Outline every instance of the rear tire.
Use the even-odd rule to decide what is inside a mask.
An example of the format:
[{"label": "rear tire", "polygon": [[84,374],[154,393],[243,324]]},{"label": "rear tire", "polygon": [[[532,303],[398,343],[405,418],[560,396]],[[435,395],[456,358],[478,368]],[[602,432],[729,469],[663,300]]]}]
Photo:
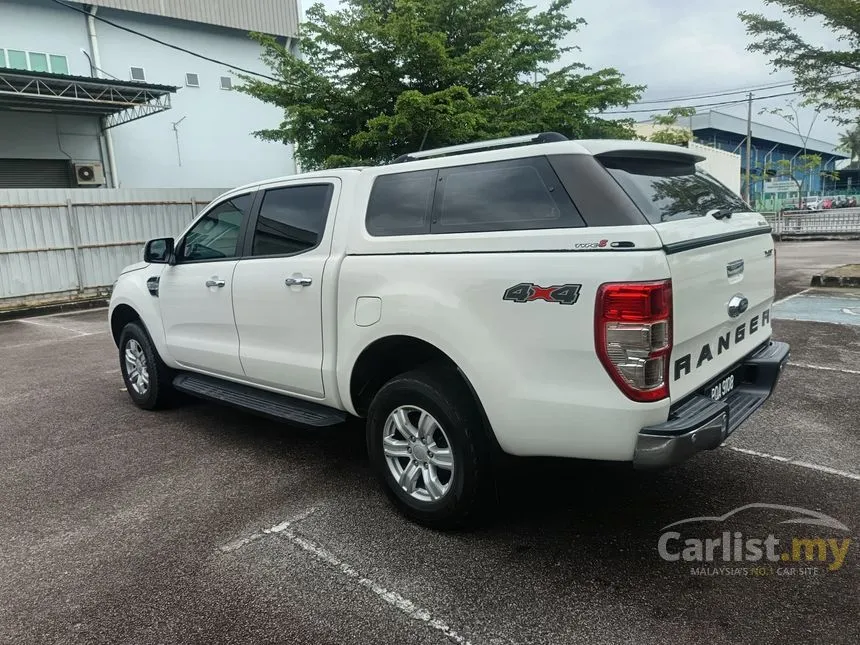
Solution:
[{"label": "rear tire", "polygon": [[166,407],[173,402],[175,392],[172,387],[173,372],[160,358],[148,334],[139,322],[127,323],[121,332],[119,344],[119,357],[121,370],[127,390],[133,402],[142,409],[153,410]]},{"label": "rear tire", "polygon": [[472,524],[482,518],[492,499],[493,488],[489,441],[476,401],[456,370],[445,366],[429,366],[396,376],[381,388],[370,405],[367,422],[367,444],[371,463],[388,497],[401,512],[411,519],[430,528],[447,529]]}]

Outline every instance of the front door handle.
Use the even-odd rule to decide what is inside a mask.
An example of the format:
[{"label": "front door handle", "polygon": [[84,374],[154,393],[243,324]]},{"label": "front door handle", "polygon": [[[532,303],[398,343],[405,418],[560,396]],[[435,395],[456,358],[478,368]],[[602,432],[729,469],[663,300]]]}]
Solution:
[{"label": "front door handle", "polygon": [[206,281],[206,287],[216,287],[220,288],[226,286],[226,281],[222,279],[217,278],[213,278]]},{"label": "front door handle", "polygon": [[308,286],[312,284],[312,278],[308,277],[298,274],[285,278],[285,284],[288,286]]}]

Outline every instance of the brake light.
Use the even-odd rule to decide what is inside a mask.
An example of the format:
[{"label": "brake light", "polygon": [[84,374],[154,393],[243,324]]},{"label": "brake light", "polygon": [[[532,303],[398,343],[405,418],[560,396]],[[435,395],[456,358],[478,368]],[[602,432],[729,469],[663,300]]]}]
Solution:
[{"label": "brake light", "polygon": [[607,283],[598,289],[595,313],[595,340],[598,357],[612,379],[629,399],[641,402],[655,401],[668,397],[669,360],[672,347],[672,296],[671,279],[653,282]]}]

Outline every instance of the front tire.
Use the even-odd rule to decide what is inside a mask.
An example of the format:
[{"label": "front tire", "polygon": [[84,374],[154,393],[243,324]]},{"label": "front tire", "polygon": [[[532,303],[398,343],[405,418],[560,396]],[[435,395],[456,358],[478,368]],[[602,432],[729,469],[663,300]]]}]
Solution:
[{"label": "front tire", "polygon": [[131,322],[124,327],[120,336],[119,355],[121,370],[127,391],[135,404],[142,409],[151,410],[167,407],[173,400],[174,391],[172,387],[173,372],[162,361],[147,333],[139,322]]},{"label": "front tire", "polygon": [[408,517],[425,526],[440,529],[460,527],[475,522],[487,508],[493,488],[492,484],[489,443],[476,402],[457,371],[451,368],[431,366],[398,375],[383,386],[372,400],[367,419],[367,438],[370,460],[386,493],[396,507]]}]

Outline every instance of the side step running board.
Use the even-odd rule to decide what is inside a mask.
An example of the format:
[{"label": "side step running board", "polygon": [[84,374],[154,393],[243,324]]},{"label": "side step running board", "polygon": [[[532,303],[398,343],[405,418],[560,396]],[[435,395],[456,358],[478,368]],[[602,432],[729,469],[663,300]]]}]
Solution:
[{"label": "side step running board", "polygon": [[262,390],[216,378],[197,374],[181,373],[174,378],[173,386],[178,390],[194,396],[222,403],[270,418],[302,426],[319,427],[331,426],[344,422],[347,418],[347,413],[310,402]]}]

